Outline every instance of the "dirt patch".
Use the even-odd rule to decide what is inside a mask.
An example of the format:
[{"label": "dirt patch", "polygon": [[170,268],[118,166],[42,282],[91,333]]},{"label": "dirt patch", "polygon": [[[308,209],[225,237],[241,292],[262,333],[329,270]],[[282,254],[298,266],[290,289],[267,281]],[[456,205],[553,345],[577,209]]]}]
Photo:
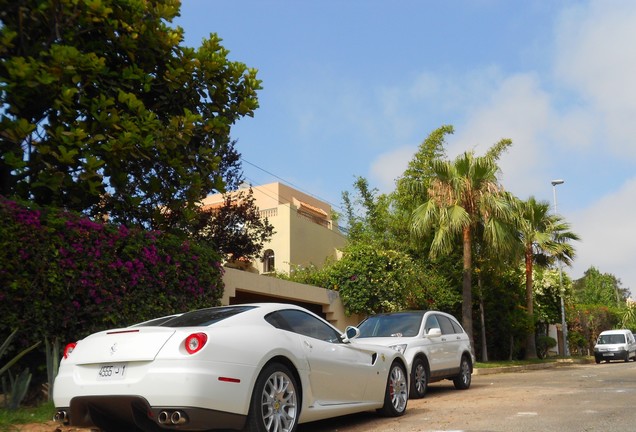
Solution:
[{"label": "dirt patch", "polygon": [[81,429],[73,427],[65,427],[54,421],[43,423],[33,423],[29,424],[13,425],[9,426],[8,432],[90,432],[90,429]]}]

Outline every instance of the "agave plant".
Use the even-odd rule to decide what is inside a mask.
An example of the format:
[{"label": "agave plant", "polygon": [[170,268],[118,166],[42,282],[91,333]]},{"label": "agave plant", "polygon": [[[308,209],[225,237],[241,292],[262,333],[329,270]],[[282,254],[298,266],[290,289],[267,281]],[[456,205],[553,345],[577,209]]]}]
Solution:
[{"label": "agave plant", "polygon": [[[9,409],[17,409],[24,398],[27,392],[31,379],[31,375],[27,368],[15,377],[11,373],[9,369],[14,365],[25,355],[41,344],[38,342],[15,355],[10,361],[0,368],[0,376],[2,376],[2,385],[3,393],[8,396],[5,403]],[[12,340],[17,333],[15,329],[5,340],[0,347],[0,359],[8,349]],[[9,378],[9,384],[3,375],[8,372]]]}]

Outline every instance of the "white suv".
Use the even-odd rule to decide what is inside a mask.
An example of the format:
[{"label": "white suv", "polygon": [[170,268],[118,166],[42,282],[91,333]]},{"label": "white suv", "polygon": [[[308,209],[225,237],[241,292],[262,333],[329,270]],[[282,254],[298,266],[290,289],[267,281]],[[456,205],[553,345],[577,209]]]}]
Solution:
[{"label": "white suv", "polygon": [[474,361],[474,356],[467,333],[453,316],[439,311],[421,311],[406,311],[373,315],[362,321],[358,327],[360,333],[357,337],[361,342],[391,347],[401,352],[408,362],[410,377],[410,398],[423,398],[429,383],[446,379],[452,379],[456,389],[466,389],[470,387]]}]

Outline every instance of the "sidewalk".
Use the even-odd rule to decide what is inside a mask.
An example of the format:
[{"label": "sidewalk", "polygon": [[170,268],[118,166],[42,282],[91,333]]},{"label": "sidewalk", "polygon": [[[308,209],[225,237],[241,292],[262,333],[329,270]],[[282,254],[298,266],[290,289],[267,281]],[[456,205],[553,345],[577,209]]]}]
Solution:
[{"label": "sidewalk", "polygon": [[474,368],[473,373],[474,376],[481,375],[486,375],[500,373],[507,373],[518,372],[528,370],[536,370],[545,369],[563,366],[569,366],[575,364],[590,364],[595,362],[593,357],[589,359],[582,358],[570,359],[572,358],[564,359],[559,359],[554,362],[541,363],[525,365],[512,366],[488,368]]}]

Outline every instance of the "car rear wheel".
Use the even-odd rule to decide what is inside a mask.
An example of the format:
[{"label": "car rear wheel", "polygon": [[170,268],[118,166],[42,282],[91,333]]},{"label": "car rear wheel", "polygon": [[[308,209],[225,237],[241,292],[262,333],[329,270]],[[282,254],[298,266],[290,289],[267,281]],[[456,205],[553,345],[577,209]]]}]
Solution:
[{"label": "car rear wheel", "polygon": [[426,363],[422,358],[416,358],[413,362],[412,368],[411,377],[410,397],[415,399],[424,397],[426,393],[428,384],[428,373]]},{"label": "car rear wheel", "polygon": [[300,411],[300,403],[301,399],[298,385],[294,376],[287,367],[279,363],[272,363],[263,369],[256,382],[253,393],[245,431],[250,432],[293,432],[297,428]]},{"label": "car rear wheel", "polygon": [[460,372],[453,380],[454,385],[456,389],[464,390],[469,388],[471,383],[471,366],[467,356],[463,355],[461,360],[460,367]]},{"label": "car rear wheel", "polygon": [[397,361],[394,361],[391,366],[386,387],[383,407],[378,412],[384,416],[395,417],[403,415],[405,413],[408,400],[407,376],[404,366]]}]

